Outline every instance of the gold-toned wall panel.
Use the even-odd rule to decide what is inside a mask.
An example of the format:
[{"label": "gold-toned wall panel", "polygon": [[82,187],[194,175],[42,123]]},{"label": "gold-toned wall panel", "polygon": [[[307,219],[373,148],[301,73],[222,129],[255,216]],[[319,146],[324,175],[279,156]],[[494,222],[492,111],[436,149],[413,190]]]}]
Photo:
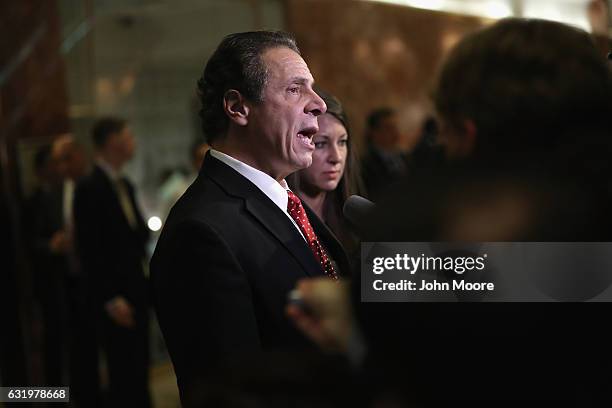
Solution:
[{"label": "gold-toned wall panel", "polygon": [[400,114],[400,122],[404,135],[403,148],[411,148],[423,119],[431,110],[429,99],[435,73],[446,51],[466,33],[475,30],[489,22],[483,19],[378,3],[350,0],[287,0],[287,27],[296,37],[300,48],[318,84],[336,94],[344,103],[351,117],[353,135],[361,145],[365,117],[370,110],[382,106],[393,106]]},{"label": "gold-toned wall panel", "polygon": [[69,125],[67,115],[67,96],[65,86],[65,68],[60,49],[60,25],[55,1],[32,1],[5,2],[1,8],[2,22],[0,31],[2,42],[0,49],[1,70],[0,87],[2,102],[2,115],[5,135],[10,139],[37,137],[48,137],[67,130]]}]

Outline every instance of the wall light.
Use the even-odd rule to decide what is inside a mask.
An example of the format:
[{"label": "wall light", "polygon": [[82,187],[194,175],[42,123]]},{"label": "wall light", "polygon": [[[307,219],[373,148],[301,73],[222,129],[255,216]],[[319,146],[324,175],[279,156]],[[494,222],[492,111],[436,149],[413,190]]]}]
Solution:
[{"label": "wall light", "polygon": [[162,222],[160,218],[156,216],[153,216],[149,218],[147,223],[148,227],[150,230],[155,232],[160,230],[162,226]]}]

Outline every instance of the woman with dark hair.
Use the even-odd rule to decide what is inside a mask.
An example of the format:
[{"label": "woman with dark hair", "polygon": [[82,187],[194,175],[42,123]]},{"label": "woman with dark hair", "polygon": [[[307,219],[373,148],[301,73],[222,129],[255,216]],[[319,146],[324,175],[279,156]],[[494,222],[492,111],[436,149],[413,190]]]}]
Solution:
[{"label": "woman with dark hair", "polygon": [[315,145],[312,165],[289,176],[287,180],[292,189],[326,224],[341,242],[349,254],[354,252],[357,248],[358,242],[350,232],[342,213],[342,209],[345,201],[351,194],[358,194],[360,189],[355,151],[352,144],[347,116],[339,100],[332,95],[320,89],[315,90],[325,102],[327,106],[326,114],[318,117],[319,132],[312,137]]}]

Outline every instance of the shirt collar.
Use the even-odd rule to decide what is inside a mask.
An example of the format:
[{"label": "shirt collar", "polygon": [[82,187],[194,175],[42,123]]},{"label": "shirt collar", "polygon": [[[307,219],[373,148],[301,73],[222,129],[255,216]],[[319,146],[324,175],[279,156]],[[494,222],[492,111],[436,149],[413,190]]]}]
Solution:
[{"label": "shirt collar", "polygon": [[103,171],[112,181],[116,181],[120,179],[122,175],[118,172],[114,170],[110,164],[102,159],[103,158],[96,158],[96,163]]},{"label": "shirt collar", "polygon": [[279,182],[267,174],[236,159],[226,154],[214,149],[210,149],[210,155],[221,161],[242,175],[254,184],[284,212],[288,211],[287,210],[288,197],[287,193],[288,187],[284,179]]}]

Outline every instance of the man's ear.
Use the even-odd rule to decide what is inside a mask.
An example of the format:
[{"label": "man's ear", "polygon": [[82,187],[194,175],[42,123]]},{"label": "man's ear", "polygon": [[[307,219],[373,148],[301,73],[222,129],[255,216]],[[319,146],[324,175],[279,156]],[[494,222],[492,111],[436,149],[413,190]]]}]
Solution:
[{"label": "man's ear", "polygon": [[249,107],[245,98],[239,91],[231,89],[224,94],[223,103],[224,110],[227,116],[235,123],[240,126],[246,126],[248,122]]}]

